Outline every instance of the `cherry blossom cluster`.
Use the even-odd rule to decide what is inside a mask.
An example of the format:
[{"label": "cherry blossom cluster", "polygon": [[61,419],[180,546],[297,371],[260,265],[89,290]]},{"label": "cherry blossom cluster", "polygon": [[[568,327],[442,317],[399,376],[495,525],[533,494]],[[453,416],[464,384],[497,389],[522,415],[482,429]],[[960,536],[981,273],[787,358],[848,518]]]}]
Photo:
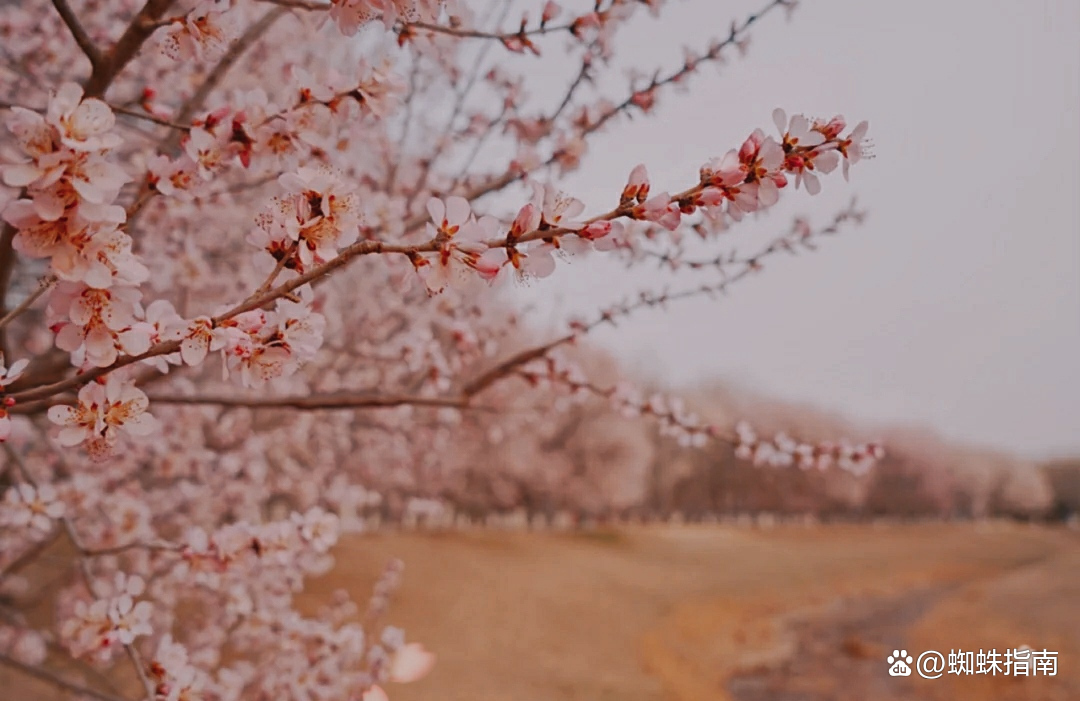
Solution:
[{"label": "cherry blossom cluster", "polygon": [[[870,154],[865,125],[775,112],[776,134],[757,129],[736,148],[706,163],[682,191],[654,186],[643,164],[612,189],[610,209],[593,214],[558,182],[585,162],[593,136],[657,105],[671,86],[684,85],[700,66],[746,50],[751,26],[792,0],[773,0],[670,72],[637,70],[615,96],[615,37],[643,9],[659,15],[663,0],[604,0],[582,4],[536,3],[519,22],[500,6],[489,17],[463,0],[109,0],[78,5],[61,0],[0,6],[0,108],[3,112],[0,258],[0,343],[11,365],[0,361],[0,593],[16,614],[0,626],[0,663],[92,698],[101,673],[134,675],[149,701],[303,698],[384,701],[393,686],[426,675],[435,657],[386,620],[402,563],[389,563],[364,610],[343,593],[312,614],[297,605],[306,578],[328,572],[340,537],[392,519],[439,519],[439,510],[503,511],[537,495],[597,514],[619,500],[620,484],[592,477],[595,450],[611,452],[620,464],[649,446],[573,445],[582,418],[646,415],[667,435],[691,447],[724,434],[705,425],[677,399],[641,391],[621,376],[599,380],[581,358],[559,353],[590,331],[640,310],[726,289],[782,243],[749,257],[725,254],[719,281],[605,306],[596,318],[550,340],[485,285],[546,279],[565,261],[594,253],[631,256],[690,234],[714,234],[776,204],[783,189],[818,192],[823,175],[848,168]],[[59,550],[67,578],[50,598],[56,621],[30,624],[38,566],[55,562]],[[565,92],[544,106],[531,79],[555,49],[572,60]],[[814,460],[859,464],[877,448],[814,446]],[[766,449],[755,437],[741,442],[739,453],[760,462]]]},{"label": "cherry blossom cluster", "polygon": [[168,56],[176,60],[216,61],[226,52],[232,40],[237,37],[238,29],[234,14],[229,12],[229,0],[197,0],[193,8],[183,15],[172,18],[166,25],[167,29],[161,43],[162,49]]},{"label": "cherry blossom cluster", "polygon": [[560,386],[568,392],[571,400],[579,402],[594,396],[606,399],[614,411],[626,418],[648,417],[655,420],[662,436],[671,438],[684,447],[703,447],[713,434],[715,429],[701,422],[695,414],[687,409],[683,400],[677,397],[668,397],[655,392],[648,395],[628,381],[624,381],[610,388],[599,387],[590,381],[583,370],[560,354],[552,352],[521,367],[517,374],[534,387]]},{"label": "cherry blossom cluster", "polygon": [[278,180],[287,191],[286,195],[275,199],[272,205],[257,220],[258,228],[249,237],[249,241],[266,252],[270,259],[266,263],[269,272],[279,265],[284,269],[303,273],[315,264],[328,262],[336,257],[340,249],[353,243],[358,238],[361,219],[358,196],[347,187],[340,176],[325,168],[319,169],[302,167],[296,172],[283,175]]},{"label": "cherry blossom cluster", "polygon": [[137,637],[148,635],[153,631],[150,623],[152,604],[147,600],[136,601],[145,591],[146,585],[142,578],[118,573],[114,581],[99,589],[109,590],[111,594],[89,601],[81,599],[75,601],[71,615],[65,618],[60,630],[61,638],[74,657],[89,656],[100,662],[108,662],[126,645],[130,645]]},{"label": "cherry blossom cluster", "polygon": [[376,19],[381,19],[387,29],[391,29],[398,21],[411,22],[433,22],[437,20],[442,6],[445,0],[332,0],[329,6],[329,15],[343,33],[349,36],[355,35],[360,27]]},{"label": "cherry blossom cluster", "polygon": [[318,557],[326,554],[339,537],[339,522],[337,516],[316,506],[303,515],[295,512],[289,520],[256,525],[243,522],[231,524],[211,533],[198,528],[191,529],[185,536],[179,549],[181,561],[178,565],[178,575],[198,584],[217,590],[223,589],[222,582],[226,579],[245,580],[244,572],[254,567],[282,566],[281,578],[289,578],[284,566],[294,564],[296,551],[307,550],[316,558],[304,569],[315,571],[321,570],[325,558]]},{"label": "cherry blossom cluster", "polygon": [[211,319],[196,318],[183,334],[180,349],[181,358],[189,365],[198,365],[210,350],[220,350],[224,359],[223,376],[227,379],[231,372],[238,372],[241,384],[246,387],[258,387],[268,381],[295,373],[301,365],[312,359],[322,343],[325,324],[324,316],[313,311],[313,301],[308,287],[296,299],[279,299],[271,311],[253,310],[239,314],[211,328]]},{"label": "cherry blossom cluster", "polygon": [[114,131],[115,118],[108,105],[96,98],[83,99],[82,89],[74,83],[65,83],[52,97],[44,115],[18,107],[12,109],[6,124],[27,160],[3,166],[3,180],[6,185],[24,188],[25,197],[8,203],[3,212],[3,219],[16,230],[12,248],[29,258],[49,258],[51,272],[62,281],[50,300],[57,346],[72,353],[73,364],[106,367],[122,352],[138,354],[150,347],[150,335],[136,322],[141,314],[139,285],[149,277],[149,271],[132,252],[132,238],[118,228],[126,219],[125,210],[114,202],[127,178],[122,168],[106,157],[122,140]]},{"label": "cherry blossom cluster", "polygon": [[[699,184],[675,196],[666,192],[651,194],[651,184],[644,164],[633,169],[615,210],[586,220],[577,220],[585,208],[582,202],[548,185],[533,184],[533,199],[522,207],[507,230],[493,216],[474,217],[466,200],[456,196],[444,202],[433,197],[428,204],[431,221],[427,224],[431,245],[439,252],[433,259],[410,252],[410,258],[433,293],[442,292],[453,280],[466,280],[470,270],[493,282],[504,268],[516,269],[519,277],[546,277],[555,270],[555,253],[562,256],[617,249],[626,238],[623,218],[676,232],[684,217],[700,211],[711,222],[739,221],[747,214],[769,208],[779,200],[779,190],[787,186],[792,175],[797,189],[802,183],[812,195],[820,191],[820,183],[813,171],[830,173],[843,161],[845,177],[850,163],[860,161],[866,147],[863,142],[867,127],[864,121],[844,137],[845,120],[838,116],[827,122],[813,121],[796,114],[787,129],[781,129],[781,142],[756,129],[737,150],[732,150],[702,166]],[[778,124],[788,124],[784,111],[778,109],[774,115]]]},{"label": "cherry blossom cluster", "polygon": [[90,382],[79,391],[77,406],[60,405],[50,408],[48,418],[61,428],[56,440],[63,446],[83,445],[88,454],[98,460],[107,458],[114,450],[121,435],[146,436],[155,430],[154,417],[147,412],[149,402],[145,394],[130,381],[125,382],[113,374],[106,382]]},{"label": "cherry blossom cluster", "polygon": [[[190,126],[182,125],[182,151],[173,157],[157,153],[149,162],[147,183],[151,191],[186,201],[212,193],[210,182],[237,167],[258,170],[257,166],[296,168],[303,167],[305,173],[312,174],[321,169],[299,165],[302,157],[310,157],[333,148],[339,137],[339,126],[365,117],[383,119],[400,106],[406,86],[386,62],[374,65],[362,60],[353,77],[337,74],[321,80],[299,67],[291,68],[294,90],[285,104],[272,102],[263,89],[253,89],[238,96],[234,103],[211,111],[194,120]],[[146,111],[164,118],[173,116],[157,103],[144,101]],[[298,184],[295,178],[286,187]]]},{"label": "cherry blossom cluster", "polygon": [[834,466],[857,475],[865,475],[885,456],[884,447],[876,442],[853,445],[846,442],[825,442],[813,443],[801,442],[782,432],[769,439],[759,438],[751,425],[740,421],[735,430],[736,456],[752,462],[756,465],[765,465],[775,467],[786,467],[795,465],[804,470],[813,469],[824,471]]}]

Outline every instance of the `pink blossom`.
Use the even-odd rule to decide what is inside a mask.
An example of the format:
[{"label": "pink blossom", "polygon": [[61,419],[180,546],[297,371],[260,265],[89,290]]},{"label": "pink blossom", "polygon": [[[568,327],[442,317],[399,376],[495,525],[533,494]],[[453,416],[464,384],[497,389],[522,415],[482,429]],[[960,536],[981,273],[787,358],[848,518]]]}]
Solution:
[{"label": "pink blossom", "polygon": [[165,53],[175,60],[194,59],[200,61],[216,61],[227,51],[230,42],[238,35],[237,28],[229,12],[229,3],[225,0],[199,0],[195,7],[181,20],[170,24],[162,46]]},{"label": "pink blossom", "polygon": [[[184,321],[176,312],[171,302],[167,300],[155,300],[146,307],[144,318],[140,325],[142,332],[146,334],[147,343],[153,345],[168,340],[173,340],[178,337],[183,326]],[[168,373],[170,365],[180,365],[183,361],[180,353],[173,353],[166,355],[146,358],[142,362],[153,367],[163,374]]]},{"label": "pink blossom", "polygon": [[301,167],[296,172],[283,174],[278,181],[290,194],[276,200],[269,212],[257,221],[272,239],[277,231],[284,231],[289,239],[297,243],[298,257],[305,267],[337,258],[338,250],[353,243],[358,238],[361,215],[356,194],[348,191],[339,175],[329,169]]},{"label": "pink blossom", "polygon": [[786,112],[780,108],[776,108],[773,113],[773,120],[780,134],[785,151],[795,147],[816,147],[825,141],[825,136],[819,131],[812,130],[812,122],[804,116],[799,114],[792,115],[789,122]]},{"label": "pink blossom", "polygon": [[541,209],[541,205],[535,204],[530,202],[524,205],[519,211],[512,223],[508,236],[508,240],[515,241],[520,238],[525,234],[531,232],[540,228],[542,218]]},{"label": "pink blossom", "polygon": [[377,685],[374,685],[362,694],[361,701],[390,701],[389,697],[381,687]]},{"label": "pink blossom", "polygon": [[591,223],[577,232],[580,237],[590,240],[596,240],[604,237],[611,233],[614,224],[609,220],[599,220]]},{"label": "pink blossom", "polygon": [[95,289],[107,289],[116,286],[136,286],[146,281],[150,275],[149,271],[132,251],[132,240],[127,234],[111,226],[96,226],[84,229],[80,236],[70,239],[70,245],[59,248],[53,253],[52,268],[60,279],[72,282],[83,282],[89,287]]},{"label": "pink blossom", "polygon": [[90,363],[98,367],[106,367],[114,362],[121,350],[133,355],[143,352],[150,345],[147,329],[135,326],[140,293],[133,287],[119,287],[104,289],[95,289],[82,284],[64,282],[57,286],[50,299],[49,311],[61,319],[55,326],[58,330],[56,341],[58,347],[83,357]]},{"label": "pink blossom", "polygon": [[558,3],[553,0],[547,0],[544,5],[541,16],[541,23],[546,24],[559,15],[562,9]]},{"label": "pink blossom", "polygon": [[634,201],[641,203],[647,199],[650,187],[649,181],[646,169],[643,164],[639,164],[632,171],[629,177],[627,185],[625,186],[621,197],[621,201],[627,203]]},{"label": "pink blossom", "polygon": [[113,588],[116,594],[96,600],[89,604],[82,600],[75,602],[74,615],[61,625],[61,635],[74,656],[78,657],[91,655],[102,661],[107,661],[120,646],[131,644],[138,637],[152,634],[153,630],[150,624],[153,605],[147,601],[134,601],[146,589],[143,580],[137,576],[128,577],[118,572]]},{"label": "pink blossom", "polygon": [[681,212],[677,203],[672,201],[668,193],[659,193],[633,208],[630,214],[636,219],[640,219],[657,223],[670,231],[677,229],[681,221]]},{"label": "pink blossom", "polygon": [[23,483],[9,488],[5,494],[4,502],[0,502],[0,524],[15,528],[30,528],[44,534],[52,530],[52,522],[64,516],[65,504],[58,499],[57,491],[52,485],[44,484],[38,487]]},{"label": "pink blossom", "polygon": [[844,156],[843,167],[843,175],[847,181],[850,165],[859,162],[867,153],[869,142],[865,141],[865,136],[868,130],[868,122],[862,121],[854,128],[847,138],[839,141],[836,148]]},{"label": "pink blossom", "polygon": [[602,227],[601,232],[606,229],[606,233],[601,237],[595,240],[593,245],[595,250],[604,252],[614,250],[620,248],[628,248],[632,246],[628,238],[630,231],[622,222],[616,221],[610,222],[610,227]]},{"label": "pink blossom", "polygon": [[101,151],[113,149],[122,142],[118,135],[110,133],[115,124],[115,117],[107,104],[96,98],[83,99],[83,90],[77,83],[64,83],[50,100],[45,120],[58,131],[62,145],[77,151]]},{"label": "pink blossom", "polygon": [[222,330],[214,328],[209,317],[203,316],[192,320],[187,328],[183,333],[180,350],[181,358],[186,365],[193,366],[200,365],[210,351],[215,351],[223,349],[227,342],[227,336]]},{"label": "pink blossom", "polygon": [[198,187],[203,181],[198,175],[198,167],[193,159],[185,153],[175,160],[159,154],[155,155],[150,161],[148,167],[148,179],[153,188],[158,192],[167,197],[175,197],[183,201],[191,201],[198,192]]},{"label": "pink blossom", "polygon": [[[488,248],[485,240],[497,237],[501,224],[494,218],[489,216],[466,220],[467,202],[461,198],[450,198],[444,211],[442,201],[433,198],[429,203],[429,211],[434,219],[440,223],[437,231],[428,223],[428,231],[439,243],[439,252],[433,257],[421,258],[418,270],[431,294],[437,294],[455,282],[463,282],[469,279],[471,271],[476,271],[483,279],[491,280],[498,272],[490,256],[483,255]],[[455,211],[448,211],[451,206],[455,207]]]},{"label": "pink blossom", "polygon": [[471,217],[471,209],[467,200],[461,197],[451,196],[444,201],[435,197],[428,199],[427,208],[434,225],[428,224],[433,239],[439,235],[450,237],[454,236],[457,232]]},{"label": "pink blossom", "polygon": [[435,664],[435,655],[429,652],[419,643],[408,643],[397,650],[392,657],[390,671],[390,677],[392,681],[400,683],[408,683],[416,681],[428,674]]},{"label": "pink blossom", "polygon": [[149,403],[145,394],[131,383],[121,380],[115,375],[110,375],[105,383],[91,382],[80,389],[76,406],[52,406],[48,412],[48,419],[62,428],[57,437],[60,444],[69,447],[85,443],[87,451],[94,457],[106,457],[111,453],[118,441],[120,435],[144,436],[154,431],[157,425],[155,418],[146,412]]},{"label": "pink blossom", "polygon": [[584,203],[560,191],[550,183],[543,185],[532,182],[533,194],[531,203],[540,210],[542,223],[550,227],[577,230],[583,227],[585,223],[575,220],[585,209]]},{"label": "pink blossom", "polygon": [[296,512],[292,516],[292,521],[298,526],[302,539],[309,543],[316,552],[325,553],[338,541],[339,519],[335,514],[327,512],[319,507],[315,507],[302,515]]},{"label": "pink blossom", "polygon": [[14,362],[9,366],[5,366],[4,358],[2,353],[0,353],[0,390],[3,390],[6,386],[19,378],[29,364],[29,359],[24,358]]},{"label": "pink blossom", "polygon": [[513,263],[523,277],[545,278],[553,273],[555,268],[554,252],[557,250],[553,243],[547,242],[542,242],[529,246],[525,251],[518,253],[518,259]]}]

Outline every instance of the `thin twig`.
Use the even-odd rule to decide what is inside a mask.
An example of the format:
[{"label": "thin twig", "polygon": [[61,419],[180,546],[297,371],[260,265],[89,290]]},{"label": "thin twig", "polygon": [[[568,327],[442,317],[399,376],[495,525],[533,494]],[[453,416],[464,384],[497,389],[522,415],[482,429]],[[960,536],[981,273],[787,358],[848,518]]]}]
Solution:
[{"label": "thin twig", "polygon": [[7,324],[26,311],[33,303],[50,289],[57,281],[57,277],[50,273],[43,277],[38,283],[37,289],[29,295],[18,305],[0,319],[0,329],[4,328]]},{"label": "thin twig", "polygon": [[149,113],[110,103],[109,106],[114,112],[175,129],[185,132],[190,131],[191,126],[189,125],[161,118]]},{"label": "thin twig", "polygon": [[[722,280],[718,283],[700,285],[672,293],[666,292],[655,294],[642,293],[634,303],[625,303],[603,311],[592,322],[577,325],[574,330],[543,345],[518,352],[464,385],[462,395],[472,398],[518,367],[543,357],[556,348],[573,342],[581,336],[604,324],[614,324],[617,317],[627,316],[633,312],[646,307],[662,306],[670,302],[683,300],[703,295],[713,295],[726,292],[731,285],[748,277],[761,269],[761,260],[783,251],[789,250],[790,246],[785,244],[790,235],[776,237],[772,242],[752,256],[730,259],[731,264],[739,266],[739,270],[731,275],[721,268]],[[829,225],[814,233],[820,235],[835,234],[844,223],[861,223],[863,215],[855,209],[855,202],[853,201],[846,209],[838,213]]]},{"label": "thin twig", "polygon": [[150,394],[149,399],[152,403],[163,404],[211,405],[260,409],[286,408],[310,410],[329,409],[391,408],[409,405],[413,406],[441,408],[467,408],[467,399],[460,397],[430,397],[410,395],[385,395],[338,393],[284,397],[264,397],[248,398],[229,395],[194,395]]}]

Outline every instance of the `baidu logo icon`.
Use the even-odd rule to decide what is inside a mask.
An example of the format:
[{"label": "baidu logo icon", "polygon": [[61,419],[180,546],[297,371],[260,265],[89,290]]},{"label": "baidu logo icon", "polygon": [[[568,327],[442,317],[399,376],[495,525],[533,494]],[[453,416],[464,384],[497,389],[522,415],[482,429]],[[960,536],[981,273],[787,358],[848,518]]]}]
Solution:
[{"label": "baidu logo icon", "polygon": [[913,661],[912,656],[908,655],[906,650],[895,650],[886,658],[889,666],[889,676],[910,676],[912,672],[910,665]]}]

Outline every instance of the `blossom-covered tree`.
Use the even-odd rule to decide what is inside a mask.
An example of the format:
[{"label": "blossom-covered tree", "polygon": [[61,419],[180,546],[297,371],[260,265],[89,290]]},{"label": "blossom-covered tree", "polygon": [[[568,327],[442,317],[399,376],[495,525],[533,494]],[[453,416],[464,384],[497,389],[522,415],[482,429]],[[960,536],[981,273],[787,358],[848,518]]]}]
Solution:
[{"label": "blossom-covered tree", "polygon": [[[384,699],[387,687],[424,676],[434,656],[383,620],[402,565],[390,563],[364,611],[344,594],[311,617],[293,607],[306,576],[327,571],[340,530],[358,528],[388,490],[418,496],[502,497],[469,488],[468,475],[485,475],[484,455],[512,454],[524,467],[506,472],[529,490],[562,444],[549,415],[601,399],[627,415],[646,415],[684,445],[726,441],[755,463],[864,471],[881,455],[878,445],[808,445],[789,438],[761,439],[751,429],[704,425],[675,398],[647,395],[620,378],[592,378],[567,350],[591,330],[640,309],[727,290],[773,254],[805,248],[862,216],[852,208],[819,230],[802,221],[749,257],[727,252],[705,261],[683,259],[680,242],[687,236],[721,244],[725,230],[775,204],[785,190],[820,191],[823,177],[847,170],[867,154],[866,124],[773,112],[774,127],[710,148],[716,155],[679,183],[653,184],[643,164],[611,187],[610,209],[594,213],[558,184],[586,158],[591,137],[653,107],[668,87],[745,52],[753,24],[796,3],[773,0],[673,68],[625,80],[612,77],[614,38],[637,12],[662,13],[664,0],[601,0],[531,3],[517,22],[512,1],[479,8],[460,0],[57,0],[0,6],[0,104],[3,114],[0,264],[2,499],[0,513],[0,663],[87,699]],[[506,286],[538,278],[588,254],[717,272],[716,281],[621,302],[545,341],[498,292]],[[70,567],[43,616],[33,615],[30,572],[47,552],[63,552]],[[550,105],[529,95],[529,77],[557,50],[573,61],[564,94]],[[122,696],[99,683],[99,669],[132,682]],[[600,478],[578,482],[618,501],[630,498]]]}]

